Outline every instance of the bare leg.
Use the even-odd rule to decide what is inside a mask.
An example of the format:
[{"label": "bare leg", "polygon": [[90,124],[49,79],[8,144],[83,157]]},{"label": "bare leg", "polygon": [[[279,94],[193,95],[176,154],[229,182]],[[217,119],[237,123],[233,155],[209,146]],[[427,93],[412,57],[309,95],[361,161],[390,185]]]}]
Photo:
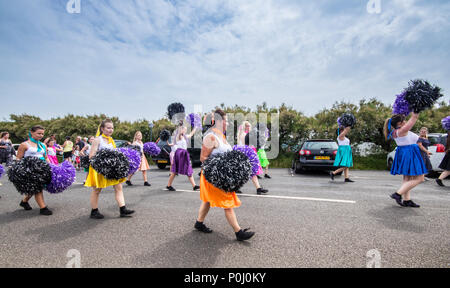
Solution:
[{"label": "bare leg", "polygon": [[176,176],[176,175],[175,173],[171,173],[168,183],[168,187],[172,186],[174,180]]},{"label": "bare leg", "polygon": [[348,179],[349,177],[349,168],[347,167],[343,169],[345,170],[344,171],[345,179]]},{"label": "bare leg", "polygon": [[44,201],[43,191],[39,193],[35,194],[35,199],[39,207],[42,209],[46,207],[46,205]]},{"label": "bare leg", "polygon": [[239,232],[241,229],[237,221],[236,215],[235,215],[233,207],[228,209],[224,209],[226,218],[229,224],[231,225],[235,232]]},{"label": "bare leg", "polygon": [[33,196],[28,195],[24,197],[22,201],[26,203],[30,200]]},{"label": "bare leg", "polygon": [[144,183],[145,182],[149,181],[148,180],[147,175],[147,171],[145,170],[141,172],[143,172]]},{"label": "bare leg", "polygon": [[343,167],[338,169],[331,173],[335,175],[345,170],[347,168]]},{"label": "bare leg", "polygon": [[257,176],[253,176],[252,179],[252,181],[254,185],[257,189],[261,188],[261,187],[258,180]]},{"label": "bare leg", "polygon": [[121,207],[125,206],[125,202],[123,193],[122,184],[118,184],[114,186],[115,193],[115,197],[117,202],[119,206],[120,207]]},{"label": "bare leg", "polygon": [[195,181],[193,176],[192,176],[188,177],[188,178],[192,186],[195,187],[196,186]]},{"label": "bare leg", "polygon": [[403,195],[405,200],[410,200],[409,197],[409,191],[410,191],[415,187],[420,184],[424,181],[424,175],[420,175],[422,176],[409,177],[410,180],[404,183],[397,192],[398,194]]},{"label": "bare leg", "polygon": [[442,172],[439,178],[441,180],[443,180],[450,175],[450,171],[446,170]]},{"label": "bare leg", "polygon": [[129,175],[127,180],[130,181],[131,181],[132,178],[134,174],[130,174],[132,175]]},{"label": "bare leg", "polygon": [[98,209],[98,204],[99,196],[101,192],[102,189],[100,188],[96,188],[92,191],[91,196],[91,208],[94,209]]},{"label": "bare leg", "polygon": [[210,209],[210,203],[208,202],[202,202],[202,203],[199,210],[198,217],[197,221],[200,222],[204,222],[205,219]]}]

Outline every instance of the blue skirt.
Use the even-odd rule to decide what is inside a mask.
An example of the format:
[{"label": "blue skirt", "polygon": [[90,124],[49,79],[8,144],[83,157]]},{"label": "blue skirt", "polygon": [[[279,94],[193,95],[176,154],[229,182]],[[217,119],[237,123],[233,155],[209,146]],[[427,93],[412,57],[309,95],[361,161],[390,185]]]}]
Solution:
[{"label": "blue skirt", "polygon": [[343,146],[339,146],[336,157],[334,162],[334,166],[341,167],[353,167],[352,150],[350,145],[341,145]]},{"label": "blue skirt", "polygon": [[391,169],[391,175],[417,176],[427,174],[428,172],[426,167],[418,145],[413,143],[412,145],[398,146],[396,151],[395,156]]}]

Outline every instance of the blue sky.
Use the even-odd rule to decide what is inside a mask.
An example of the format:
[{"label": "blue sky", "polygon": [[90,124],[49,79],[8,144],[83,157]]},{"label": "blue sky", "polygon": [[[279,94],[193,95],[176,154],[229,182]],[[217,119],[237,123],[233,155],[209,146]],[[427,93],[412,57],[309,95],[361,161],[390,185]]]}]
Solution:
[{"label": "blue sky", "polygon": [[203,104],[203,110],[210,110],[221,103],[254,107],[264,101],[270,106],[278,106],[283,102],[310,115],[341,100],[357,103],[361,99],[375,97],[386,103],[392,103],[396,94],[402,90],[410,79],[424,78],[443,88],[445,99],[449,99],[450,79],[450,1],[426,0],[381,0],[381,14],[369,14],[366,9],[367,0],[276,0],[240,1],[188,0],[184,1],[142,0],[81,0],[81,14],[69,14],[66,10],[67,0],[0,0],[0,119],[8,119],[10,114],[29,113],[46,119],[71,113],[80,115],[104,113],[124,120],[157,119],[165,114],[167,106],[173,102],[183,102],[189,113],[196,104]]}]

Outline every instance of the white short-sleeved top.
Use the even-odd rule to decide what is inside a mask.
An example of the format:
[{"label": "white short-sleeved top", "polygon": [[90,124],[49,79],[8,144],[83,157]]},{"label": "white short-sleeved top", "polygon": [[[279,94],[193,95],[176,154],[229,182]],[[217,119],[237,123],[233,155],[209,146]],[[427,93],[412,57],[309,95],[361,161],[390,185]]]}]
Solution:
[{"label": "white short-sleeved top", "polygon": [[395,141],[398,146],[406,146],[414,144],[417,144],[418,139],[419,141],[419,136],[416,134],[410,131],[409,130],[407,135],[402,137],[398,137],[394,138]]},{"label": "white short-sleeved top", "polygon": [[344,140],[340,140],[338,136],[337,141],[340,147],[341,146],[346,146],[350,145],[350,140],[346,137],[345,136]]},{"label": "white short-sleeved top", "polygon": [[110,143],[105,140],[104,140],[102,136],[99,137],[100,141],[98,150],[106,149],[113,150],[115,149],[112,143]]},{"label": "white short-sleeved top", "polygon": [[214,154],[219,154],[231,151],[232,149],[231,145],[227,143],[224,143],[224,141],[214,133],[212,132],[210,133],[209,133],[205,136],[212,135],[215,137],[219,144],[219,146],[212,151],[211,156],[216,155]]}]

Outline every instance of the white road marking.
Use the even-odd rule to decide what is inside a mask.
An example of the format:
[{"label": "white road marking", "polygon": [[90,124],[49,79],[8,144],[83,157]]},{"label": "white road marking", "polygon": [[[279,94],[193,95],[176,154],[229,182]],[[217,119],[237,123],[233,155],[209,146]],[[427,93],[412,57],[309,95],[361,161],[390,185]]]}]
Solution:
[{"label": "white road marking", "polygon": [[[266,198],[280,199],[295,200],[313,201],[326,202],[342,203],[349,204],[356,204],[356,201],[347,200],[331,199],[320,198],[302,197],[283,196],[269,195],[264,195],[244,194],[236,194],[239,196],[253,197]],[[177,189],[175,192],[199,193],[199,191]],[[162,190],[164,191],[168,191],[170,190],[164,189]]]}]

